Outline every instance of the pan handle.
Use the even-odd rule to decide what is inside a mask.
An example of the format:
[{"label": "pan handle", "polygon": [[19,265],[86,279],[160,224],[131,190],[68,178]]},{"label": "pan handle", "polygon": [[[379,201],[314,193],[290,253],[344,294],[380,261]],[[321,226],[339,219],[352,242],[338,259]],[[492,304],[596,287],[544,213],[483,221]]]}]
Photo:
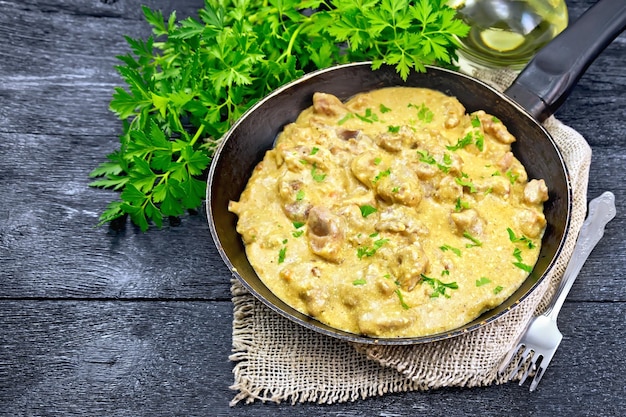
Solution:
[{"label": "pan handle", "polygon": [[626,28],[626,0],[600,0],[538,52],[504,93],[530,112],[538,120],[542,122],[554,113],[567,97],[582,75],[599,54]]}]

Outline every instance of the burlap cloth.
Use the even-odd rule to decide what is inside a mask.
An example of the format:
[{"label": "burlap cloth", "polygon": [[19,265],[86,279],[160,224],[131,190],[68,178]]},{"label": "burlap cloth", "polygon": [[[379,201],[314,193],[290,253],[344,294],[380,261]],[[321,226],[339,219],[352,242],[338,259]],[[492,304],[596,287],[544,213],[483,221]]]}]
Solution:
[{"label": "burlap cloth", "polygon": [[[551,116],[544,124],[561,150],[570,173],[574,194],[571,229],[561,255],[553,271],[528,298],[512,311],[495,321],[477,330],[461,336],[433,343],[405,346],[357,345],[332,338],[304,328],[276,314],[250,295],[236,279],[231,282],[234,308],[233,335],[233,352],[230,359],[236,363],[233,370],[235,381],[231,388],[237,392],[231,403],[261,401],[315,402],[327,404],[350,401],[393,392],[434,389],[442,387],[471,387],[502,383],[506,380],[497,373],[498,366],[532,316],[542,311],[552,296],[570,258],[576,238],[586,215],[586,199],[591,150],[584,137]],[[474,75],[502,90],[512,82],[514,74],[507,72],[486,72]]]}]

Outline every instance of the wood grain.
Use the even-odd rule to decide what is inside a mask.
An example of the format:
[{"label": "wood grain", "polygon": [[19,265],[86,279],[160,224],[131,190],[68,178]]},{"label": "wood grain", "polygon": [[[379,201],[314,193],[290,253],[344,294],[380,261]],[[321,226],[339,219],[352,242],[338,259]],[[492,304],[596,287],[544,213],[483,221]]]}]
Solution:
[{"label": "wood grain", "polygon": [[[423,393],[396,394],[335,406],[255,404],[230,408],[233,363],[229,362],[232,314],[228,272],[213,245],[203,210],[183,216],[180,222],[142,233],[128,222],[120,227],[95,227],[98,215],[117,193],[90,188],[88,173],[117,147],[121,124],[107,108],[115,85],[121,85],[115,56],[129,52],[122,35],[147,37],[151,30],[143,20],[139,0],[0,1],[0,151],[0,416],[102,416],[319,416],[403,416],[425,414],[435,416],[513,415],[528,416],[615,416],[624,414],[626,361],[622,338],[626,331],[626,266],[626,188],[623,177],[626,155],[624,151],[626,100],[626,35],[622,35],[593,63],[556,116],[583,134],[593,148],[589,199],[609,189],[615,193],[618,213],[585,266],[566,303],[559,323],[565,339],[537,392],[511,384],[473,389],[446,389]],[[202,0],[160,1],[147,2],[151,7],[189,17],[202,7]],[[575,20],[594,1],[568,0],[571,20]]]},{"label": "wood grain", "polygon": [[[621,346],[616,344],[612,334],[626,332],[621,306],[615,303],[567,303],[563,312],[561,329],[566,336],[539,388],[533,393],[515,384],[469,389],[452,389],[388,395],[357,402],[330,406],[315,405],[261,404],[227,406],[235,392],[229,390],[231,365],[227,359],[230,349],[230,340],[219,335],[228,334],[232,318],[230,302],[181,302],[109,301],[95,302],[42,300],[38,301],[9,301],[0,304],[2,347],[12,352],[11,361],[0,359],[0,409],[13,416],[21,415],[194,416],[317,416],[321,415],[352,416],[403,416],[424,414],[429,416],[472,415],[502,416],[506,414],[526,416],[618,416],[626,404],[626,398],[621,394],[626,387],[623,378],[615,378],[626,371],[626,363]],[[585,346],[584,339],[593,339],[593,346]]]}]

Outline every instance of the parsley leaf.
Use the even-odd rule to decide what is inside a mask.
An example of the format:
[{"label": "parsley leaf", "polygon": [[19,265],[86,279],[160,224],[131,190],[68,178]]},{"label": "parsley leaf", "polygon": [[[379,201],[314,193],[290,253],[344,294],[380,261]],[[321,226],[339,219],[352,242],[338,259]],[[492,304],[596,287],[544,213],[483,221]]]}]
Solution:
[{"label": "parsley leaf", "polygon": [[460,185],[464,187],[468,188],[470,193],[476,193],[476,188],[474,184],[470,180],[464,179],[463,178],[467,178],[465,176],[462,178],[460,177],[455,177],[455,182]]},{"label": "parsley leaf", "polygon": [[403,309],[407,310],[411,307],[408,306],[404,300],[404,298],[400,289],[398,288],[396,288],[395,293],[399,299],[401,306]]},{"label": "parsley leaf", "polygon": [[454,145],[446,146],[447,149],[451,151],[455,151],[456,150],[461,149],[469,145],[473,142],[473,136],[472,132],[467,133],[463,138],[458,139],[456,144]]},{"label": "parsley leaf", "polygon": [[385,177],[388,177],[391,173],[391,169],[389,168],[387,169],[379,172],[372,181],[374,184],[378,182],[381,179]]},{"label": "parsley leaf", "polygon": [[284,246],[279,250],[278,259],[278,263],[280,264],[284,262],[285,261],[287,248],[286,244],[288,243],[288,239],[283,239],[282,243]]},{"label": "parsley leaf", "polygon": [[491,281],[489,278],[485,277],[479,277],[481,278],[477,279],[475,283],[476,287],[478,287],[491,283]]},{"label": "parsley leaf", "polygon": [[521,256],[521,251],[519,248],[515,248],[513,254],[513,255],[517,262],[513,262],[513,265],[529,273],[532,272],[533,267],[534,266],[523,263],[522,254]]},{"label": "parsley leaf", "polygon": [[320,173],[317,168],[316,164],[314,163],[312,168],[311,171],[311,175],[314,181],[318,182],[322,182],[325,180],[326,176],[326,174],[324,173]]},{"label": "parsley leaf", "polygon": [[455,247],[453,247],[447,244],[441,246],[438,248],[444,252],[448,250],[452,252],[456,255],[460,257],[462,256],[461,250]]},{"label": "parsley leaf", "polygon": [[417,112],[418,120],[419,120],[425,123],[429,123],[433,121],[434,113],[423,103],[419,106],[418,106],[414,104],[409,104],[408,107],[417,109],[418,113]]},{"label": "parsley leaf", "polygon": [[[366,246],[357,248],[357,256],[360,260],[364,257],[370,257],[374,256],[378,249],[380,249],[385,243],[389,242],[389,239],[380,238],[373,242],[373,247]],[[370,237],[378,235],[376,234],[370,235]]]},{"label": "parsley leaf", "polygon": [[519,237],[515,235],[515,233],[511,228],[507,228],[507,232],[509,236],[509,240],[514,243],[518,242],[522,242],[523,243],[530,249],[536,248],[536,244],[529,238],[523,235],[519,236]]},{"label": "parsley leaf", "polygon": [[469,232],[465,231],[462,236],[470,240],[473,243],[470,243],[466,244],[466,248],[469,248],[477,246],[478,247],[482,246],[482,242],[478,239],[470,234]]},{"label": "parsley leaf", "polygon": [[458,283],[454,282],[445,283],[436,278],[431,278],[426,276],[422,274],[421,276],[422,282],[427,284],[431,286],[433,290],[430,296],[432,298],[436,298],[440,296],[444,296],[446,298],[450,298],[450,295],[445,291],[448,289],[458,289]]},{"label": "parsley leaf", "polygon": [[[145,20],[152,28],[152,35],[140,40],[125,36],[130,52],[117,57],[121,63],[115,67],[125,85],[113,88],[110,109],[123,122],[118,148],[89,174],[94,179],[90,185],[119,191],[121,200],[110,203],[100,217],[100,225],[126,215],[144,231],[151,223],[160,228],[164,217],[182,215],[187,210],[197,209],[204,199],[206,184],[203,177],[221,137],[243,113],[268,93],[310,71],[348,62],[371,61],[374,70],[385,64],[393,66],[405,81],[411,70],[425,71],[425,64],[452,66],[459,44],[457,38],[465,36],[469,28],[459,19],[445,0],[366,0],[287,0],[264,2],[206,0],[196,16],[179,20],[174,11],[167,17],[160,11],[142,7]],[[365,112],[364,118],[374,121],[376,114]],[[381,107],[379,112],[384,113],[389,109]]]},{"label": "parsley leaf", "polygon": [[368,217],[369,215],[374,213],[378,211],[377,210],[375,207],[368,205],[363,205],[359,207],[361,213],[364,218]]}]

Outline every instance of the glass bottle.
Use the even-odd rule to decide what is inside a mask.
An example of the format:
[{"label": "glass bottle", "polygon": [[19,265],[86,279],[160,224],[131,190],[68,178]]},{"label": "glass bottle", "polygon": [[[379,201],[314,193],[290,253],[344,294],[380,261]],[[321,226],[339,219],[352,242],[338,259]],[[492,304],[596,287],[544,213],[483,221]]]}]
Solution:
[{"label": "glass bottle", "polygon": [[479,67],[496,68],[508,67],[517,70],[523,68],[539,49],[549,42],[568,25],[568,15],[565,0],[449,0],[448,4],[457,10],[457,16],[471,27],[467,37],[460,39],[461,47],[458,52],[461,71]]}]

